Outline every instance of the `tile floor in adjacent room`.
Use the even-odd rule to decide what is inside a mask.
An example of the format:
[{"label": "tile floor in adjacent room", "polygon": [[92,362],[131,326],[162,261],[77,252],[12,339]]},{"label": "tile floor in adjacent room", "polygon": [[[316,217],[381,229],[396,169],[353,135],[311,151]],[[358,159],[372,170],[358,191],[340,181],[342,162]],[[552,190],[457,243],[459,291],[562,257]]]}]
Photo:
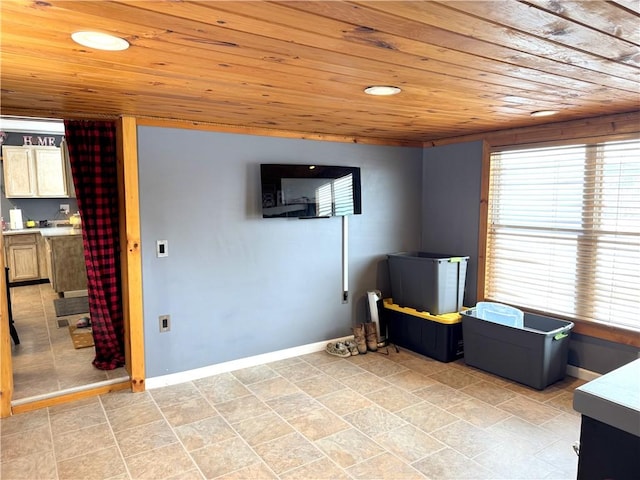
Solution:
[{"label": "tile floor in adjacent room", "polygon": [[21,344],[16,346],[11,343],[14,380],[14,388],[13,401],[82,386],[93,383],[128,376],[124,367],[111,371],[97,370],[91,363],[95,356],[95,351],[93,347],[74,349],[68,327],[58,327],[58,320],[67,320],[72,326],[87,313],[60,317],[56,316],[54,301],[58,296],[49,283],[11,287],[12,314]]},{"label": "tile floor in adjacent room", "polygon": [[464,361],[442,363],[401,350],[399,354],[390,348],[390,355],[370,353],[344,359],[319,352],[135,394],[124,391],[9,417],[0,422],[1,479],[249,479],[576,479],[577,458],[571,446],[579,437],[579,416],[572,408],[573,389],[585,382],[569,377],[540,392],[464,365]]}]

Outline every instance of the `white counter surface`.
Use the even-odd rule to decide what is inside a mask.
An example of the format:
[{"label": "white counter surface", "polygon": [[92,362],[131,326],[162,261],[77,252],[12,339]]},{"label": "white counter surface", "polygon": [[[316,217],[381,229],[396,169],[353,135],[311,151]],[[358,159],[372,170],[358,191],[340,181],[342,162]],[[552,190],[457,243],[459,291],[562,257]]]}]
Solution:
[{"label": "white counter surface", "polygon": [[40,233],[44,237],[62,236],[73,235],[81,235],[82,229],[65,226],[66,227],[29,228],[14,230],[9,230],[2,232],[4,236],[9,235],[16,235],[25,234]]},{"label": "white counter surface", "polygon": [[39,233],[41,229],[39,228],[26,228],[22,229],[8,230],[2,232],[4,236],[11,235],[27,234],[32,233]]},{"label": "white counter surface", "polygon": [[43,237],[65,236],[72,235],[81,235],[83,231],[79,228],[69,227],[51,227],[49,228],[44,228],[40,229],[40,232]]},{"label": "white counter surface", "polygon": [[577,388],[574,394],[573,405],[574,409],[584,415],[634,435],[640,437],[640,358],[608,373]]}]

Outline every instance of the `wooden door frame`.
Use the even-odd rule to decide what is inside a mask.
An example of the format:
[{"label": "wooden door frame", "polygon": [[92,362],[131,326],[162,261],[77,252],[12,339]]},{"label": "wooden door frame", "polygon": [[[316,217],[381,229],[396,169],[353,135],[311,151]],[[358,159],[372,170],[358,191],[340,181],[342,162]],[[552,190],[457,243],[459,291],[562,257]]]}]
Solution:
[{"label": "wooden door frame", "polygon": [[13,392],[13,379],[11,349],[11,341],[9,331],[8,310],[8,306],[6,286],[6,277],[4,274],[5,265],[4,250],[4,241],[0,232],[0,267],[2,274],[0,277],[0,418],[3,418],[11,414],[11,399]]},{"label": "wooden door frame", "polygon": [[[136,119],[132,117],[121,117],[117,123],[117,147],[120,240],[121,250],[121,275],[124,324],[126,368],[131,381],[53,397],[12,408],[11,403],[13,392],[13,378],[11,346],[8,317],[8,302],[4,275],[0,275],[0,419],[14,414],[98,395],[111,391],[129,388],[134,392],[145,391],[144,336],[143,325],[142,280],[137,146],[137,126]],[[0,272],[4,272],[4,242],[0,233]]]},{"label": "wooden door frame", "polygon": [[131,388],[133,392],[141,392],[145,390],[144,338],[141,243],[138,167],[137,123],[135,117],[123,117],[119,119],[117,131],[118,155],[118,186],[120,219],[121,273],[125,336],[125,353],[126,367],[131,380]]}]

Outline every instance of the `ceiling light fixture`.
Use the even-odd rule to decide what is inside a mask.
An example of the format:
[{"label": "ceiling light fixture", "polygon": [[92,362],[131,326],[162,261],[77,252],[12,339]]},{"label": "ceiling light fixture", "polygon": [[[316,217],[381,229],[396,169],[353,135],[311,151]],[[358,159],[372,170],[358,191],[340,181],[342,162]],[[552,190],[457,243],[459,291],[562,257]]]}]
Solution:
[{"label": "ceiling light fixture", "polygon": [[558,113],[558,111],[554,110],[541,110],[539,111],[535,111],[530,114],[533,117],[542,117],[554,115]]},{"label": "ceiling light fixture", "polygon": [[374,86],[370,86],[364,89],[364,91],[366,94],[378,96],[388,96],[397,94],[401,92],[400,88],[395,86],[375,85]]},{"label": "ceiling light fixture", "polygon": [[119,51],[126,50],[130,45],[127,41],[122,38],[105,33],[89,31],[80,31],[72,34],[71,37],[76,43],[94,49],[110,51]]}]

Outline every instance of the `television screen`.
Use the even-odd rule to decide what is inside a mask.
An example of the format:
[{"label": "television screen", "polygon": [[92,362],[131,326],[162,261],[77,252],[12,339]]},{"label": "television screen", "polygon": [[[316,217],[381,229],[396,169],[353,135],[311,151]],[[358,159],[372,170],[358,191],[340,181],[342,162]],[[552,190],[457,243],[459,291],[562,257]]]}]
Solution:
[{"label": "television screen", "polygon": [[312,165],[282,164],[261,164],[262,210],[264,218],[284,217],[315,218],[361,214],[361,198],[360,169],[355,167]]}]

